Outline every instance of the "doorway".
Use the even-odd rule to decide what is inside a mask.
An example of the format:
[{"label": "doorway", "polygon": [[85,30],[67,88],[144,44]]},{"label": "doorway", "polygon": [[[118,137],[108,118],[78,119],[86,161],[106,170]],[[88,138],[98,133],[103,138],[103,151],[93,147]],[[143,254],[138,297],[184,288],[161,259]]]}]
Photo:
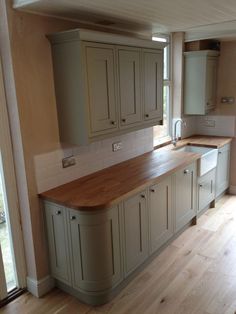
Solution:
[{"label": "doorway", "polygon": [[3,74],[1,60],[0,61],[0,306],[16,295],[26,287],[26,271],[24,253],[23,239],[21,227],[17,189],[11,139],[6,102]]}]

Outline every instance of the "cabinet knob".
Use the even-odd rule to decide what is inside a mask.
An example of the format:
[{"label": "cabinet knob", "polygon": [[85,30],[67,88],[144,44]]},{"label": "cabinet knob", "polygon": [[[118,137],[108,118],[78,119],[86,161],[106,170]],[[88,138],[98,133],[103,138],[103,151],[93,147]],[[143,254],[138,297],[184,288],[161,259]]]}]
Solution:
[{"label": "cabinet knob", "polygon": [[184,171],[184,174],[188,174],[189,172],[188,168],[187,170],[186,168]]},{"label": "cabinet knob", "polygon": [[204,186],[201,184],[199,184],[199,187],[202,188]]},{"label": "cabinet knob", "polygon": [[141,198],[145,199],[147,197],[143,194],[141,194]]},{"label": "cabinet knob", "polygon": [[57,212],[56,210],[56,215],[60,215],[61,213],[61,211],[59,209]]},{"label": "cabinet knob", "polygon": [[111,121],[112,126],[113,125],[116,125],[116,121]]},{"label": "cabinet knob", "polygon": [[145,114],[145,117],[148,118],[149,116],[149,114]]},{"label": "cabinet knob", "polygon": [[155,192],[155,189],[150,189],[151,192]]},{"label": "cabinet knob", "polygon": [[124,124],[126,121],[126,119],[124,118],[121,120]]},{"label": "cabinet knob", "polygon": [[222,154],[221,150],[220,152],[219,150],[218,154]]},{"label": "cabinet knob", "polygon": [[72,220],[76,220],[76,216],[71,216],[70,220],[71,219]]}]

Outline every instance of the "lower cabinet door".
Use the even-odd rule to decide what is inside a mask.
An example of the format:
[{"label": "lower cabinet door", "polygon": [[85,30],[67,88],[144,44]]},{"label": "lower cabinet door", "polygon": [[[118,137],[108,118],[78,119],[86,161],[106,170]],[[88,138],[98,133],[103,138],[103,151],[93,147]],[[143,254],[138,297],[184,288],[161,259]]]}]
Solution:
[{"label": "lower cabinet door", "polygon": [[74,273],[73,276],[73,284],[74,288],[81,289],[87,291],[96,291],[108,289],[115,285],[121,278],[121,258],[120,247],[119,224],[119,214],[118,209],[116,207],[101,213],[82,214],[75,210],[69,209],[71,238],[72,260]]},{"label": "lower cabinet door", "polygon": [[150,187],[149,207],[150,235],[150,251],[152,255],[155,251],[159,248],[173,235],[173,221],[172,198],[172,183],[171,176],[163,181],[157,184]]},{"label": "lower cabinet door", "polygon": [[230,157],[230,144],[228,144],[219,149],[218,154],[218,160],[216,174],[216,197],[218,196],[226,190],[229,186],[229,177]]},{"label": "lower cabinet door", "polygon": [[175,230],[177,231],[181,229],[185,225],[196,215],[197,204],[196,200],[197,184],[197,178],[196,173],[197,167],[196,163],[194,163],[189,165],[175,173],[175,197],[176,205],[175,209],[176,213]]},{"label": "lower cabinet door", "polygon": [[198,188],[198,212],[200,212],[211,202],[215,199],[215,177],[216,169],[213,169],[202,177],[200,179],[199,177]]},{"label": "lower cabinet door", "polygon": [[53,277],[67,284],[71,284],[71,279],[70,262],[68,244],[68,239],[67,216],[67,209],[61,206],[56,205],[51,203],[45,202],[45,213],[47,229],[48,241],[50,258],[51,272]]},{"label": "lower cabinet door", "polygon": [[125,274],[127,275],[140,265],[146,259],[148,255],[148,216],[146,200],[146,191],[144,191],[124,201],[123,206],[123,224],[124,232],[123,230],[124,238],[124,246]]}]

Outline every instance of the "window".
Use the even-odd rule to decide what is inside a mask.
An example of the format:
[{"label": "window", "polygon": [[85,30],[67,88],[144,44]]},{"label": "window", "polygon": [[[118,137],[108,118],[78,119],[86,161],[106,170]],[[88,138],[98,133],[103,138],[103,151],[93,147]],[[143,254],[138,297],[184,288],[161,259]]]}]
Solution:
[{"label": "window", "polygon": [[171,68],[170,59],[171,61],[170,54],[170,36],[166,35],[157,35],[159,36],[154,36],[153,35],[152,40],[163,42],[167,42],[168,44],[164,49],[164,62],[163,81],[164,79],[163,86],[163,125],[159,125],[154,127],[153,129],[154,135],[154,146],[156,146],[170,140],[171,130],[171,96],[170,98],[171,92],[171,71],[170,66]]}]

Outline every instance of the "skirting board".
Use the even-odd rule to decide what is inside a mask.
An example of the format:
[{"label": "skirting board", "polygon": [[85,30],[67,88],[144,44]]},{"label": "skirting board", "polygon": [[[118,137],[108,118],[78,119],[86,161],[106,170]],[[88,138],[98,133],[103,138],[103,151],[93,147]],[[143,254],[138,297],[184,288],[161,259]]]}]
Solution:
[{"label": "skirting board", "polygon": [[229,194],[236,195],[236,186],[231,185],[229,190]]},{"label": "skirting board", "polygon": [[38,281],[29,277],[27,277],[27,288],[30,293],[39,298],[46,294],[47,293],[51,290],[52,290],[55,285],[54,279],[52,277],[48,276]]}]

